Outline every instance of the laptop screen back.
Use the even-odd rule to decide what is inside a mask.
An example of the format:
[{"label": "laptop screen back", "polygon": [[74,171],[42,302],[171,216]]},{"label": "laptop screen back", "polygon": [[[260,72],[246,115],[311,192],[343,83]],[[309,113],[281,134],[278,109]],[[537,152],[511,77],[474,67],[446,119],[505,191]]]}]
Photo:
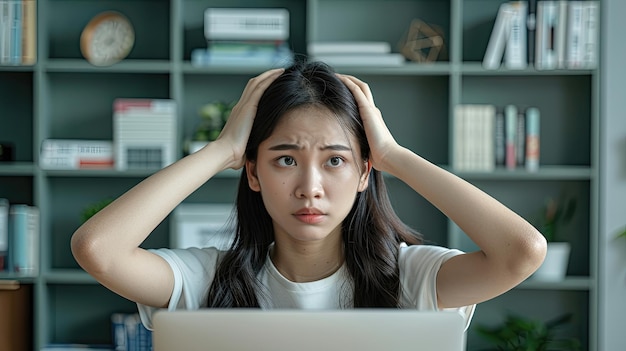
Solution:
[{"label": "laptop screen back", "polygon": [[465,320],[456,312],[426,312],[410,310],[383,309],[343,310],[296,310],[206,309],[195,311],[158,311],[153,318],[154,327],[153,340],[154,351],[184,350],[188,351],[205,350],[227,351],[259,350],[276,351],[326,351],[341,350],[378,351],[383,350],[458,351],[465,350]]}]

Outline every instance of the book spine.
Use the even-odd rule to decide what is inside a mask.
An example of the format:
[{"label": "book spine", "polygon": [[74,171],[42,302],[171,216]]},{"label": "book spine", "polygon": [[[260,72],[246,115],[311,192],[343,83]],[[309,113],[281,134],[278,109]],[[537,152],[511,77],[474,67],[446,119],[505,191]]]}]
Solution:
[{"label": "book spine", "polygon": [[8,257],[9,243],[9,210],[10,204],[7,198],[0,198],[0,272],[5,271]]},{"label": "book spine", "polygon": [[497,111],[495,117],[494,138],[495,146],[494,144],[495,161],[495,165],[501,167],[505,166],[506,151],[505,134],[505,124],[504,115],[501,111]]},{"label": "book spine", "polygon": [[279,8],[249,9],[251,8],[207,8],[205,11],[204,33],[207,40],[287,40],[289,37],[289,14],[288,10]]},{"label": "book spine", "polygon": [[566,59],[567,67],[571,69],[577,69],[582,67],[582,46],[583,36],[582,32],[583,20],[583,1],[573,1],[568,3],[568,21],[567,28],[568,26],[567,41],[567,57]]},{"label": "book spine", "polygon": [[485,105],[482,107],[483,121],[483,128],[482,142],[484,146],[482,152],[482,157],[483,161],[482,168],[485,171],[493,171],[495,167],[495,138],[494,140],[495,127],[496,109],[494,105]]},{"label": "book spine", "polygon": [[556,61],[556,68],[562,69],[566,68],[566,54],[567,32],[567,11],[568,1],[563,0],[559,0],[556,4],[556,29],[554,35],[554,42]]},{"label": "book spine", "polygon": [[526,153],[525,166],[528,171],[537,171],[539,167],[540,155],[540,116],[539,109],[534,107],[526,109]]},{"label": "book spine", "polygon": [[127,351],[126,342],[125,313],[113,313],[111,316],[111,329],[112,333],[113,347],[115,351]]},{"label": "book spine", "polygon": [[527,67],[527,17],[527,9],[528,5],[526,1],[516,1],[510,3],[512,11],[511,24],[505,51],[505,66],[509,69],[523,69]]},{"label": "book spine", "polygon": [[36,13],[37,9],[36,4],[36,0],[23,0],[23,6],[22,45],[22,54],[21,63],[24,65],[35,65],[37,58],[37,31],[36,20],[37,22]]},{"label": "book spine", "polygon": [[12,204],[9,209],[10,231],[9,235],[10,251],[10,261],[9,265],[12,272],[21,273],[27,267],[28,253],[28,205],[22,204]]},{"label": "book spine", "polygon": [[22,5],[21,0],[12,0],[11,2],[13,10],[12,14],[11,39],[10,63],[14,65],[18,65],[21,63],[22,49]]},{"label": "book spine", "polygon": [[0,1],[0,7],[2,8],[0,20],[0,40],[1,44],[0,57],[0,64],[9,64],[11,55],[11,40],[12,16],[13,8],[9,1]]},{"label": "book spine", "polygon": [[529,64],[534,64],[535,59],[536,39],[536,18],[537,0],[528,0],[527,23],[527,58]]},{"label": "book spine", "polygon": [[516,129],[516,148],[515,146],[516,154],[516,165],[522,167],[523,167],[525,163],[526,133],[525,114],[518,110],[517,124]]},{"label": "book spine", "polygon": [[343,54],[384,54],[391,53],[391,46],[388,42],[368,41],[356,41],[354,42],[312,42],[307,45],[307,53],[310,55]]},{"label": "book spine", "polygon": [[482,63],[483,67],[486,69],[496,69],[500,67],[503,57],[506,43],[510,29],[512,12],[511,5],[508,3],[502,3],[499,8],[491,34],[488,43]]},{"label": "book spine", "polygon": [[557,29],[558,31],[556,19],[557,14],[556,3],[555,1],[539,1],[537,11],[538,11],[537,34],[538,38],[537,40],[538,46],[537,51],[536,68],[547,70],[556,68],[557,60],[554,40]]},{"label": "book spine", "polygon": [[124,320],[126,335],[126,351],[139,351],[138,329],[138,325],[137,318],[134,314],[127,314],[124,316]]},{"label": "book spine", "polygon": [[584,68],[591,69],[596,68],[597,64],[598,39],[599,13],[599,3],[596,1],[585,1],[583,8],[583,26],[582,31],[584,38],[582,41],[584,44],[582,48],[582,65]]},{"label": "book spine", "polygon": [[511,170],[516,168],[516,138],[517,116],[517,107],[514,105],[507,105],[505,108],[505,120],[506,136],[505,134],[506,149],[505,164],[506,168]]}]

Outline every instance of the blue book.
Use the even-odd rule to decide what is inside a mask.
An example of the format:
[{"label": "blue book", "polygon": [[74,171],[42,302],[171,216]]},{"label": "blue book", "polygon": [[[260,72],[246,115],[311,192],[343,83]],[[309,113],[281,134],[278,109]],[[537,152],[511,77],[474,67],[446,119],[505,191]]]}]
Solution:
[{"label": "blue book", "polygon": [[9,213],[9,257],[8,268],[10,272],[19,272],[27,265],[27,241],[28,219],[28,205],[22,204],[15,204],[10,206]]},{"label": "blue book", "polygon": [[12,17],[11,38],[11,42],[10,63],[13,64],[18,65],[21,63],[22,51],[22,0],[12,0],[11,4],[13,8]]}]

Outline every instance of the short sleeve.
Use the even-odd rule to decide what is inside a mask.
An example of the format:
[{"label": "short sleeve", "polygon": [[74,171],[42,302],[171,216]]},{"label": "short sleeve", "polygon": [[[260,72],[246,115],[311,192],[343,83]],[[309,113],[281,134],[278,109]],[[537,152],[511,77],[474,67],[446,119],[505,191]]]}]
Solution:
[{"label": "short sleeve", "polygon": [[[464,252],[454,249],[449,249],[444,247],[428,245],[413,245],[409,246],[401,247],[400,251],[399,260],[400,278],[402,290],[401,306],[407,308],[415,308],[419,310],[439,310],[437,303],[436,278],[441,265],[451,258]],[[445,310],[456,311],[463,316],[466,322],[465,329],[469,327],[476,305],[467,306]]]},{"label": "short sleeve", "polygon": [[[167,310],[171,311],[184,309],[189,310],[195,310],[206,305],[208,289],[212,282],[214,277],[219,257],[221,252],[215,248],[191,248],[187,249],[160,249],[148,250],[163,258],[170,266],[173,272],[174,278],[174,286]],[[154,307],[141,304],[137,304],[140,317],[142,322],[147,329],[152,330],[152,316],[159,308]]]}]

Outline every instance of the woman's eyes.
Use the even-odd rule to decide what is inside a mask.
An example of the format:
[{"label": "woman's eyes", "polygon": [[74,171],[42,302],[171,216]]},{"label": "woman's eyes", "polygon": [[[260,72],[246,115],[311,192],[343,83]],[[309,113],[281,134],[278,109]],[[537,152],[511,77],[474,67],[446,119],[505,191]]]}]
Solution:
[{"label": "woman's eyes", "polygon": [[289,166],[293,166],[296,165],[295,159],[289,156],[283,156],[279,158],[278,157],[277,163],[281,166],[285,167]]},{"label": "woman's eyes", "polygon": [[332,167],[338,167],[340,166],[344,163],[344,159],[338,156],[332,156],[327,162],[328,165]]},{"label": "woman's eyes", "polygon": [[[297,164],[294,158],[290,156],[282,156],[277,159],[277,161],[278,165],[284,167],[296,166]],[[342,166],[345,162],[345,161],[342,157],[338,156],[332,156],[326,161],[326,165],[335,168],[333,167],[338,167]]]}]

